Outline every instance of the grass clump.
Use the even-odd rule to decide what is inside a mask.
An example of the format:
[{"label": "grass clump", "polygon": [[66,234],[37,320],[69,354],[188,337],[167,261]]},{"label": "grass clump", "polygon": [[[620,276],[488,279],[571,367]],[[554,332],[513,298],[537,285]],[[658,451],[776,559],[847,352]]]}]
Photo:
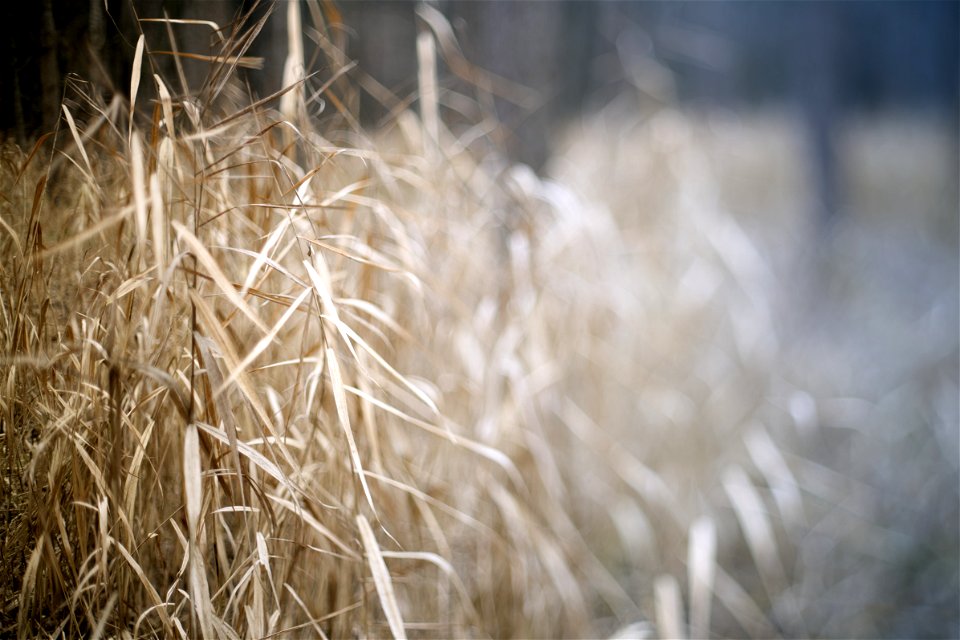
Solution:
[{"label": "grass clump", "polygon": [[[507,210],[521,210],[516,198],[482,180],[483,171],[462,151],[441,164],[417,117],[403,112],[378,144],[356,125],[347,104],[343,59],[332,45],[322,9],[312,4],[316,44],[330,53],[328,72],[304,77],[302,47],[291,46],[284,95],[246,104],[229,74],[260,22],[226,40],[203,88],[175,90],[156,74],[153,110],[137,102],[140,71],[152,61],[148,46],[138,44],[129,101],[118,96],[105,104],[78,82],[71,88],[59,129],[28,154],[8,145],[4,149],[2,304],[4,484],[3,630],[20,635],[234,637],[389,635],[554,635],[585,630],[589,615],[573,556],[583,551],[560,542],[538,501],[550,488],[527,473],[545,442],[527,443],[527,397],[489,398],[531,371],[522,359],[489,381],[484,357],[519,348],[516,335],[498,348],[497,319],[516,295],[504,284],[503,225],[490,220],[483,198],[495,192]],[[299,9],[289,4],[290,42],[300,40]]]}]

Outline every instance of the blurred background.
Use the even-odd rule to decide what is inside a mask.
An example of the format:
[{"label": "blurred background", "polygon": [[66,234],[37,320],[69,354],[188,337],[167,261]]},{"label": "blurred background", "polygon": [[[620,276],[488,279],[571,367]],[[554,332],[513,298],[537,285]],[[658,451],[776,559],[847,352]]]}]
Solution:
[{"label": "blurred background", "polygon": [[[466,59],[506,83],[468,114],[456,96],[466,93],[463,70],[440,67],[442,114],[455,130],[458,117],[468,127],[484,116],[498,123],[494,137],[502,153],[541,172],[557,150],[566,126],[617,101],[631,100],[637,114],[660,107],[737,118],[776,112],[789,120],[797,138],[811,215],[824,228],[863,195],[854,186],[859,177],[851,159],[865,121],[913,120],[916,132],[937,128],[944,175],[954,176],[957,166],[960,3],[951,1],[831,2],[577,2],[479,2],[442,0],[431,3],[447,20]],[[229,34],[244,14],[256,17],[285,4],[247,0],[87,0],[41,0],[9,6],[3,26],[6,51],[0,81],[0,129],[23,143],[56,124],[66,77],[77,77],[125,91],[137,32],[142,29],[156,55],[152,70],[174,75],[171,48],[204,55],[214,54],[219,39],[207,24],[178,29],[176,47],[171,46],[165,25],[137,19],[164,17],[211,21]],[[416,33],[419,28],[415,0],[352,0],[334,5],[343,24],[333,25],[343,46],[378,90],[361,92],[356,106],[365,124],[377,125],[400,105],[413,104],[417,89]],[[248,87],[261,96],[280,89],[287,43],[284,19],[268,20],[247,54],[260,57],[261,69],[248,72]],[[926,195],[940,200],[938,235],[956,236],[956,180],[946,180]],[[181,58],[189,85],[199,87],[209,70],[208,62]],[[904,167],[917,167],[912,149],[890,143],[881,153],[897,155]],[[153,92],[153,82],[144,82],[143,91]]]},{"label": "blurred background", "polygon": [[[647,246],[684,221],[691,224],[676,243],[711,242],[732,266],[731,292],[700,276],[713,263],[701,255],[643,271],[649,280],[621,283],[628,290],[676,297],[706,295],[710,306],[736,317],[743,293],[767,313],[764,323],[740,330],[768,337],[756,378],[771,402],[796,425],[795,443],[777,439],[791,465],[804,469],[804,497],[814,503],[806,529],[792,538],[797,557],[793,596],[805,601],[803,636],[956,637],[960,630],[958,464],[960,263],[958,259],[958,108],[960,2],[438,2],[431,5],[445,17],[466,60],[484,70],[494,89],[472,100],[464,69],[439,64],[441,114],[454,135],[463,136],[479,121],[491,123],[495,152],[564,185],[614,216],[636,259],[653,265],[667,245]],[[260,15],[271,5],[235,0],[180,1],[42,0],[8,5],[2,26],[6,50],[0,83],[0,131],[24,144],[56,125],[65,80],[72,74],[126,91],[139,17],[208,19],[227,30],[244,11]],[[338,2],[342,23],[334,29],[377,91],[358,95],[360,120],[374,128],[402,106],[417,104],[417,2]],[[263,57],[262,69],[246,72],[250,91],[264,96],[280,88],[288,37],[282,11],[264,27],[248,54]],[[694,357],[685,371],[652,368],[660,381],[698,407],[711,399],[707,365]],[[181,51],[216,54],[209,27],[179,30]],[[654,423],[677,410],[639,394],[634,418]],[[170,50],[164,25],[142,22],[149,49]],[[199,86],[209,66],[190,59],[184,63],[188,85]],[[708,313],[700,331],[705,352],[717,333]],[[667,305],[657,321],[668,327],[677,320]],[[704,210],[724,225],[698,224]],[[690,238],[721,228],[726,235]],[[307,60],[316,47],[306,33]]]},{"label": "blurred background", "polygon": [[[537,99],[523,110],[505,100],[497,101],[497,114],[520,138],[509,147],[515,157],[540,168],[551,148],[549,134],[561,122],[598,108],[631,86],[653,99],[691,107],[739,109],[777,104],[798,111],[811,128],[818,147],[827,147],[830,129],[852,113],[905,110],[933,112],[956,127],[958,59],[958,3],[949,1],[833,2],[478,2],[442,0],[433,3],[453,26],[467,59],[535,91]],[[51,101],[68,73],[111,80],[123,87],[133,51],[136,16],[211,20],[229,32],[236,16],[257,6],[260,13],[272,3],[247,0],[142,0],[138,2],[41,0],[10,7],[4,24],[6,53],[2,79],[3,94],[16,98],[2,104],[2,129],[26,135],[50,126],[48,108],[35,109]],[[350,54],[367,74],[402,98],[416,89],[415,0],[353,0],[339,3]],[[274,20],[253,44],[253,52],[265,57],[264,73],[252,74],[251,81],[262,94],[279,89],[287,37],[283,20]],[[182,32],[184,51],[207,50],[215,40],[206,28]],[[187,64],[195,82],[203,78],[205,66]],[[377,116],[375,105],[363,104],[368,118]],[[141,27],[163,34],[164,26],[147,24]],[[822,148],[820,161],[833,162]]]}]

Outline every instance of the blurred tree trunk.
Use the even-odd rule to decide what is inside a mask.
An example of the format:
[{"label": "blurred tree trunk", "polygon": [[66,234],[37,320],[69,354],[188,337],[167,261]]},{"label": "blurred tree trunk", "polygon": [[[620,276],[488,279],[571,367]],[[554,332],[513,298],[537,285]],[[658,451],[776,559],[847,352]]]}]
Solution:
[{"label": "blurred tree trunk", "polygon": [[[436,0],[436,5],[456,28],[469,61],[539,92],[540,104],[530,108],[497,98],[493,105],[506,127],[505,148],[514,157],[538,169],[550,152],[552,133],[563,118],[578,113],[587,94],[600,90],[608,97],[625,87],[610,67],[618,31],[628,25],[615,21],[600,33],[601,18],[616,14],[638,23],[650,36],[652,56],[674,72],[681,101],[718,98],[734,107],[776,98],[798,106],[807,126],[811,175],[821,220],[829,223],[842,205],[842,169],[834,148],[838,119],[851,108],[934,106],[954,114],[957,110],[957,3],[841,3],[829,1],[797,4],[664,2],[624,3],[619,2],[502,0],[487,2]],[[136,22],[136,16],[212,19],[227,30],[238,8],[250,8],[256,0],[29,0],[9,3],[0,31],[7,49],[0,68],[0,131],[15,131],[22,140],[49,129],[58,121],[64,76],[73,72],[110,90],[126,91],[135,43],[142,27],[150,51],[171,49],[165,24]],[[360,68],[403,97],[416,89],[414,0],[338,0],[349,37],[349,58],[359,60]],[[734,68],[697,81],[703,73],[659,46],[670,27],[699,23],[735,41],[738,51]],[[264,72],[248,74],[261,96],[279,88],[286,49],[285,7],[294,0],[261,0],[280,9],[249,52],[266,58]],[[175,25],[173,31],[182,52],[213,54],[211,29],[197,25]],[[170,55],[156,55],[144,66],[143,101],[150,101],[155,86],[148,74],[158,70],[175,94],[182,90]],[[197,90],[211,67],[209,62],[183,60],[187,85]],[[364,121],[376,123],[386,110],[361,104]],[[314,51],[308,35],[305,41],[308,60]]]},{"label": "blurred tree trunk", "polygon": [[57,31],[54,19],[52,0],[42,0],[42,10],[40,36],[40,73],[41,89],[40,104],[43,130],[49,130],[54,128],[59,117],[61,99],[62,95],[61,84],[62,79],[60,73],[58,61]]},{"label": "blurred tree trunk", "polygon": [[842,201],[841,165],[838,160],[836,136],[839,130],[842,67],[841,42],[839,6],[826,2],[812,2],[801,6],[795,28],[796,41],[791,46],[795,67],[793,75],[805,132],[810,177],[819,227],[826,232],[834,223]]},{"label": "blurred tree trunk", "polygon": [[562,71],[559,63],[563,56],[563,20],[564,4],[543,2],[506,2],[472,3],[454,3],[450,8],[451,19],[462,18],[469,27],[468,37],[463,44],[468,59],[475,61],[494,74],[514,81],[534,91],[537,97],[535,105],[518,105],[502,98],[496,98],[494,102],[498,118],[508,128],[504,144],[509,155],[536,168],[543,165],[549,153],[548,133],[552,119],[549,106],[558,93]]}]

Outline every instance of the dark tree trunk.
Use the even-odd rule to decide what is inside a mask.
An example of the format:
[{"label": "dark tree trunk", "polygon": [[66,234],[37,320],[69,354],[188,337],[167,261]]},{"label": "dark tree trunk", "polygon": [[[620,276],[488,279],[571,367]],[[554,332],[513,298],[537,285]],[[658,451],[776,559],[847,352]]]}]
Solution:
[{"label": "dark tree trunk", "polygon": [[57,31],[54,19],[52,0],[43,0],[40,35],[41,59],[40,70],[41,92],[40,101],[43,130],[49,130],[54,128],[59,117],[62,94],[62,81],[58,61]]},{"label": "dark tree trunk", "polygon": [[795,67],[793,77],[806,136],[809,170],[817,217],[822,230],[831,227],[841,205],[842,195],[841,167],[837,153],[838,120],[840,116],[841,83],[843,59],[840,54],[841,37],[838,5],[824,2],[814,2],[799,6],[795,33],[797,40],[791,48]]}]

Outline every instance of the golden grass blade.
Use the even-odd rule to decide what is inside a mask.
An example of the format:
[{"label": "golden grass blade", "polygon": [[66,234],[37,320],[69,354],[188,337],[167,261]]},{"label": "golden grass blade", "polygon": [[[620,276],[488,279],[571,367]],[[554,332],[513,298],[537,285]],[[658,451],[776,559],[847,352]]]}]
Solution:
[{"label": "golden grass blade", "polygon": [[115,303],[137,289],[146,288],[155,279],[149,274],[153,271],[151,268],[124,281],[109,298],[111,302]]},{"label": "golden grass blade", "polygon": [[219,385],[215,387],[213,395],[215,398],[225,391],[238,377],[244,373],[249,365],[275,340],[277,336],[311,293],[312,289],[304,289],[300,294],[289,306],[277,322],[243,359],[231,372],[229,376]]},{"label": "golden grass blade", "polygon": [[254,262],[251,266],[244,281],[240,296],[244,296],[253,283],[261,267],[265,264],[287,277],[302,287],[310,286],[269,256],[270,253],[283,236],[289,225],[289,220],[285,217],[269,235],[259,251],[255,253],[244,248],[226,248],[230,250],[234,250],[254,257]]},{"label": "golden grass blade", "polygon": [[345,390],[361,398],[372,405],[440,438],[450,441],[489,460],[504,469],[518,487],[524,485],[521,474],[509,456],[495,448],[475,441],[457,434],[450,427],[442,428],[409,415],[393,406],[378,399],[363,390],[347,385],[343,385]]},{"label": "golden grass blade", "polygon": [[[370,467],[374,470],[382,473],[384,469],[381,444],[382,438],[374,417],[373,407],[361,399],[359,411],[369,449]],[[369,394],[370,382],[366,376],[358,376],[357,386]],[[361,368],[365,367],[364,357],[361,353],[361,359],[358,364]]]},{"label": "golden grass blade", "polygon": [[241,68],[254,69],[262,69],[264,65],[264,58],[253,56],[218,56],[193,53],[162,50],[151,51],[155,55],[165,55],[172,56],[216,64],[222,64],[233,65]]},{"label": "golden grass blade", "polygon": [[436,508],[459,520],[463,523],[479,530],[489,530],[489,528],[480,521],[466,513],[462,512],[410,485],[371,471],[366,471],[365,475],[377,481],[400,490],[427,504]]},{"label": "golden grass blade", "polygon": [[196,540],[199,529],[199,523],[201,515],[202,493],[201,465],[198,430],[196,424],[191,423],[187,425],[184,438],[183,460],[184,468],[184,491],[188,528],[191,538]]},{"label": "golden grass blade", "polygon": [[332,389],[338,418],[347,440],[354,472],[361,484],[365,498],[372,511],[376,515],[376,509],[366,479],[351,425],[348,406],[338,359],[331,347],[325,349],[327,370],[330,376]]},{"label": "golden grass blade", "polygon": [[247,513],[256,514],[261,513],[261,510],[255,507],[231,505],[215,509],[210,514],[231,513]]},{"label": "golden grass blade", "polygon": [[[278,91],[247,106],[230,115],[225,117],[208,128],[210,129],[217,129],[256,110],[277,98],[282,96],[295,89],[320,72],[313,72],[292,85],[286,86]],[[334,73],[333,78],[327,82],[332,83],[334,80],[357,64],[352,62],[350,65]]]},{"label": "golden grass blade", "polygon": [[[190,299],[197,311],[203,326],[215,340],[216,344],[228,367],[234,367],[239,361],[232,344],[232,340],[204,298],[191,288],[187,292]],[[242,395],[263,428],[270,435],[277,438],[277,433],[269,415],[255,391],[250,385],[245,374],[241,374],[236,380],[236,384]],[[279,452],[290,469],[294,469],[298,466],[281,440],[277,439],[277,445],[269,450],[271,454]],[[292,490],[289,480],[281,474],[280,482]]]},{"label": "golden grass blade", "polygon": [[275,610],[268,618],[267,633],[272,632],[276,624],[276,617],[280,612],[281,605],[279,595],[275,588],[274,577],[273,572],[271,567],[270,556],[265,537],[262,532],[256,531],[256,543],[258,562],[261,567],[265,570],[272,595],[274,600]]},{"label": "golden grass blade", "polygon": [[469,594],[466,587],[463,583],[453,566],[449,561],[436,553],[415,551],[389,551],[381,549],[380,553],[383,558],[391,558],[411,560],[417,560],[430,563],[435,566],[441,571],[450,579],[462,600],[462,604],[469,609],[469,614],[474,617],[478,615],[469,599]]},{"label": "golden grass blade", "polygon": [[319,253],[314,253],[314,261],[306,260],[302,263],[308,274],[311,283],[319,296],[322,303],[322,313],[343,337],[346,346],[350,347],[349,339],[344,333],[343,329],[344,325],[340,320],[336,306],[333,302],[330,274],[326,262]]},{"label": "golden grass blade", "polygon": [[198,429],[196,423],[189,423],[186,427],[183,452],[183,474],[185,505],[189,535],[189,552],[190,560],[188,568],[191,600],[204,638],[213,637],[213,616],[203,556],[199,548],[199,537],[202,503],[202,487],[201,464]]},{"label": "golden grass blade", "polygon": [[425,141],[428,145],[424,150],[425,156],[430,157],[439,141],[439,123],[436,60],[436,48],[434,38],[429,29],[421,28],[417,36],[418,81],[421,118],[427,134]]},{"label": "golden grass blade", "polygon": [[150,190],[151,209],[150,216],[155,265],[157,274],[163,274],[166,267],[167,259],[166,218],[162,199],[160,181],[157,173],[152,173],[150,179]]},{"label": "golden grass blade", "polygon": [[[38,180],[35,186],[31,208],[30,219],[30,228],[28,229],[26,239],[28,244],[32,241],[36,244],[37,242],[36,233],[42,228],[36,225],[43,201],[43,197],[46,191],[46,187],[48,175],[44,174]],[[72,159],[68,158],[75,166],[77,165]],[[77,166],[81,172],[84,171]]]},{"label": "golden grass blade", "polygon": [[682,599],[679,585],[674,577],[668,574],[657,576],[654,586],[657,628],[659,637],[665,639],[681,639],[686,638]]},{"label": "golden grass blade", "polygon": [[[319,618],[314,619],[310,622],[280,630],[260,640],[266,640],[289,632],[296,631],[310,625],[333,619],[360,608],[364,604],[363,601],[357,601],[325,615]],[[327,636],[322,631],[317,636],[325,639]]]},{"label": "golden grass blade", "polygon": [[690,593],[690,638],[709,638],[712,597],[713,598],[716,555],[716,527],[712,519],[704,515],[691,525],[688,538],[688,581]]},{"label": "golden grass blade", "polygon": [[[388,261],[383,259],[378,260],[355,254],[334,245],[312,238],[300,236],[301,239],[309,243],[342,256],[359,263],[375,267],[382,270],[395,273],[405,271],[400,267],[394,265]],[[383,256],[376,256],[381,258]]]},{"label": "golden grass blade", "polygon": [[107,496],[103,495],[98,501],[97,506],[99,545],[100,551],[98,559],[99,571],[100,576],[108,576],[108,561],[109,551],[113,541],[109,534],[109,502]]},{"label": "golden grass blade", "polygon": [[[163,136],[159,144],[159,149],[157,153],[157,172],[160,176],[163,197],[169,203],[173,200],[173,195],[184,181],[184,172],[181,164],[177,161],[176,148],[173,141],[167,136]],[[165,217],[173,218],[172,214]]]},{"label": "golden grass blade", "polygon": [[256,542],[258,562],[262,566],[269,572],[270,563],[269,562],[269,553],[266,546],[266,542],[261,531],[256,533]]},{"label": "golden grass blade", "polygon": [[287,7],[287,55],[284,65],[282,82],[283,86],[296,86],[295,90],[284,94],[281,100],[280,111],[286,119],[292,121],[296,119],[298,106],[302,103],[302,86],[297,82],[304,75],[304,57],[302,36],[303,32],[299,2],[288,2]]},{"label": "golden grass blade", "polygon": [[128,140],[131,138],[133,130],[135,111],[136,113],[136,102],[141,79],[142,65],[142,60],[145,42],[145,36],[141,33],[137,41],[131,74],[130,85],[130,101],[128,131]]},{"label": "golden grass blade", "polygon": [[325,369],[325,357],[319,357],[312,363],[313,367],[307,375],[306,382],[306,390],[305,413],[312,416],[314,409],[314,405],[317,398],[318,389],[321,389],[322,376]]},{"label": "golden grass blade", "polygon": [[[299,629],[304,629],[308,626],[312,628],[313,633],[319,638],[323,640],[329,640],[328,637],[320,626],[319,621],[314,618],[306,604],[301,597],[288,583],[284,583],[282,587],[287,591],[307,617],[307,622],[299,626]],[[297,628],[289,627],[273,634],[264,639],[276,636],[283,633],[289,633],[298,629]]]},{"label": "golden grass blade", "polygon": [[86,450],[87,444],[79,435],[74,434],[73,440],[76,451],[84,465],[89,470],[99,492],[105,497],[108,493],[108,488],[101,469],[90,456]]},{"label": "golden grass blade", "polygon": [[84,161],[86,168],[88,177],[92,180],[94,173],[88,156],[72,115],[66,104],[61,104],[62,110],[65,116],[72,135]]},{"label": "golden grass blade", "polygon": [[409,332],[380,307],[366,300],[351,298],[335,298],[333,302],[342,307],[352,307],[362,311],[379,321],[385,326],[405,340],[413,339]]},{"label": "golden grass blade", "polygon": [[[321,200],[319,206],[324,207],[328,207],[333,205],[342,200],[346,200],[347,196],[363,192],[363,190],[370,186],[373,182],[368,178],[362,180],[358,180],[343,187]],[[301,197],[298,205],[302,206],[307,203]],[[304,184],[308,184],[305,182],[313,176],[309,176],[304,179]]]},{"label": "golden grass blade", "polygon": [[199,240],[180,222],[173,220],[171,224],[180,240],[185,244],[196,257],[199,263],[207,270],[207,274],[212,278],[214,282],[235,307],[265,334],[269,331],[261,319],[252,311],[216,262]]},{"label": "golden grass blade", "polygon": [[[250,581],[252,596],[249,603],[243,605],[246,623],[252,637],[259,638],[265,636],[267,631],[264,616],[264,609],[263,592],[261,580],[261,573],[258,569],[252,572]],[[253,564],[255,569],[257,564]]]},{"label": "golden grass blade", "polygon": [[[256,466],[279,482],[286,482],[286,475],[272,462],[251,446],[242,441],[236,441],[236,445],[238,454],[243,456],[249,460]],[[233,439],[225,431],[204,423],[197,423],[197,427],[206,433],[216,438],[228,446],[232,446]]]},{"label": "golden grass blade", "polygon": [[115,539],[111,539],[118,551],[134,572],[144,589],[155,610],[163,623],[165,629],[168,634],[173,635],[173,623],[166,608],[171,604],[163,601],[140,565],[125,547],[125,546]]},{"label": "golden grass blade", "polygon": [[322,357],[312,357],[295,358],[286,360],[280,360],[266,364],[252,369],[254,371],[260,371],[272,369],[280,367],[291,367],[308,364],[311,365],[322,363],[323,359]]},{"label": "golden grass blade", "polygon": [[[240,604],[241,598],[247,597],[251,588],[253,576],[258,571],[258,564],[254,562],[249,564],[244,572],[239,578],[235,578],[232,587],[231,592],[226,604],[225,609],[230,610],[237,610],[239,615]],[[247,615],[243,622],[249,624],[249,615]],[[248,613],[244,610],[244,614]]]},{"label": "golden grass blade", "polygon": [[283,507],[295,515],[322,536],[334,544],[341,552],[344,556],[353,560],[361,560],[355,551],[336,536],[332,531],[317,520],[310,512],[305,510],[300,506],[290,501],[273,494],[268,494],[269,499],[278,505]]},{"label": "golden grass blade", "polygon": [[393,588],[392,580],[371,527],[365,516],[359,514],[356,519],[362,541],[378,595],[392,634],[395,639],[402,640],[406,638],[405,630],[399,607],[396,600]]},{"label": "golden grass blade", "polygon": [[139,18],[139,22],[172,24],[195,25],[202,25],[209,26],[213,32],[218,32],[222,30],[217,23],[211,20],[195,19],[173,18],[168,18]]},{"label": "golden grass blade", "polygon": [[147,246],[147,188],[143,163],[143,150],[138,132],[130,140],[131,175],[131,179],[134,198],[134,209],[136,226],[139,252],[142,256],[143,247]]},{"label": "golden grass blade", "polygon": [[340,322],[338,326],[348,339],[348,343],[359,345],[365,351],[374,358],[377,363],[401,384],[410,391],[436,416],[440,415],[439,409],[432,399],[421,389],[397,371],[374,349],[360,336],[352,329],[344,323]]},{"label": "golden grass blade", "polygon": [[[124,509],[127,514],[135,513],[135,501],[139,493],[141,477],[141,467],[147,454],[147,445],[150,441],[156,424],[155,420],[150,420],[146,426],[143,433],[138,435],[136,449],[127,472],[127,480],[123,491]],[[157,389],[158,395],[164,393],[164,389]]]},{"label": "golden grass blade", "polygon": [[178,633],[180,638],[187,640],[191,637],[187,633],[179,619],[180,618],[173,618],[173,621]]},{"label": "golden grass blade", "polygon": [[154,77],[156,84],[163,111],[167,136],[173,141],[176,137],[175,127],[171,96],[165,84],[159,76],[155,74]]},{"label": "golden grass blade", "polygon": [[16,186],[24,174],[34,158],[44,143],[53,136],[55,132],[48,132],[37,139],[27,157],[21,165],[14,180],[13,185]]},{"label": "golden grass blade", "polygon": [[[214,400],[220,419],[223,424],[227,435],[231,458],[238,482],[238,486],[243,487],[244,472],[240,458],[238,434],[239,430],[233,412],[222,396],[215,396]],[[212,353],[214,345],[212,341],[196,332],[194,337],[211,386],[215,388],[221,386],[222,377],[217,363],[214,359]],[[241,497],[245,502],[247,497],[241,489]]]},{"label": "golden grass blade", "polygon": [[185,421],[189,420],[187,409],[187,402],[184,396],[184,391],[170,374],[155,367],[137,362],[125,361],[124,365],[141,373],[160,383],[169,393],[175,408],[180,416]]},{"label": "golden grass blade", "polygon": [[188,576],[188,582],[190,586],[190,599],[200,627],[200,632],[204,638],[212,638],[224,635],[219,633],[215,635],[213,630],[217,626],[212,604],[210,602],[210,589],[207,579],[207,570],[201,553],[196,542],[191,541],[189,553],[190,560],[187,566]]}]

